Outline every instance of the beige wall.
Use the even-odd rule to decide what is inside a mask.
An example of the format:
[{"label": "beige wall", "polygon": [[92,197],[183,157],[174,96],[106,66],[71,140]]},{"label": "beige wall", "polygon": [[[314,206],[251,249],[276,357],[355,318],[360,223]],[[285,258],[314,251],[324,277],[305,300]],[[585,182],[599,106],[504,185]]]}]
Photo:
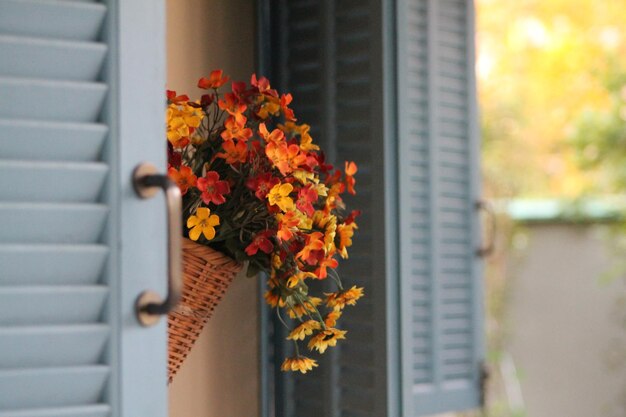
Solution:
[{"label": "beige wall", "polygon": [[[258,353],[256,280],[240,275],[235,280],[195,345],[187,360],[170,386],[170,417],[253,417],[258,415]],[[167,88],[188,94],[193,98],[198,97],[200,92],[196,87],[197,79],[208,74],[211,70],[221,68],[235,80],[248,80],[254,69],[254,2],[247,0],[167,0],[167,42],[168,66]]]},{"label": "beige wall", "polygon": [[509,391],[524,408],[528,417],[589,417],[593,416],[614,417],[626,417],[626,366],[624,349],[626,345],[626,305],[619,306],[619,298],[626,295],[626,283],[623,279],[604,284],[601,279],[604,272],[619,259],[611,255],[606,241],[602,237],[604,226],[582,225],[534,225],[527,228],[526,239],[516,253],[518,259],[508,277],[512,280],[507,316],[511,334],[508,349],[519,378],[518,388],[513,380]]}]

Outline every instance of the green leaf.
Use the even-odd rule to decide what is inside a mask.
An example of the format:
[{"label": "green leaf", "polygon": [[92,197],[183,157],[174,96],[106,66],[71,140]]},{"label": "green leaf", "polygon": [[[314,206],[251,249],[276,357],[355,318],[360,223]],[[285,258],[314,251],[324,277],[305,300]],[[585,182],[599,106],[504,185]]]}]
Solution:
[{"label": "green leaf", "polygon": [[250,278],[255,277],[261,270],[257,264],[253,262],[249,262],[246,274],[247,277]]}]

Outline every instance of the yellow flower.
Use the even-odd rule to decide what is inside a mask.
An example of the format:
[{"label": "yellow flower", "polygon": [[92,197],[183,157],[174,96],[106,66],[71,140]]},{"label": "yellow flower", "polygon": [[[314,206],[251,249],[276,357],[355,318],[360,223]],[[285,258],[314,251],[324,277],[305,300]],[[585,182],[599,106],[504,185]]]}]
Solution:
[{"label": "yellow flower", "polygon": [[322,327],[319,322],[315,320],[309,320],[304,322],[291,331],[287,338],[289,340],[304,340],[306,336],[308,336],[312,334],[314,330],[318,330]]},{"label": "yellow flower", "polygon": [[312,172],[310,172],[300,169],[293,171],[292,175],[302,184],[305,185],[309,184],[311,182],[315,182],[316,178],[315,179],[315,174]]},{"label": "yellow flower", "polygon": [[319,183],[315,185],[314,184],[313,188],[318,194],[318,196],[327,196],[328,194],[328,189],[325,184],[321,183]]},{"label": "yellow flower", "polygon": [[264,295],[264,297],[267,303],[268,304],[272,307],[284,307],[285,305],[285,301],[281,298],[280,291],[278,288],[272,288],[274,289],[267,290]]},{"label": "yellow flower", "polygon": [[307,357],[302,356],[298,356],[294,358],[286,358],[281,366],[281,371],[300,371],[303,375],[308,371],[313,369],[313,367],[317,367],[318,365],[316,361]]},{"label": "yellow flower", "polygon": [[333,293],[325,293],[326,297],[326,305],[336,311],[341,310],[347,305],[355,305],[357,300],[363,296],[363,288],[358,288],[355,286],[347,290]]},{"label": "yellow flower", "polygon": [[283,184],[277,184],[273,186],[269,193],[267,197],[269,201],[270,205],[276,205],[284,212],[294,209],[294,204],[293,200],[288,196],[293,190],[293,186],[287,182]]},{"label": "yellow flower", "polygon": [[354,234],[354,230],[358,228],[357,224],[353,222],[349,224],[341,224],[337,226],[337,231],[339,235],[339,247],[338,245],[339,252],[343,259],[347,259],[348,257],[347,247],[350,247],[352,244],[352,238]]},{"label": "yellow flower", "polygon": [[329,328],[319,332],[309,340],[308,347],[310,350],[317,349],[320,353],[324,353],[327,348],[336,346],[338,340],[345,339],[345,334],[348,332],[333,328]]},{"label": "yellow flower", "polygon": [[196,211],[195,215],[190,216],[187,221],[187,227],[192,229],[189,232],[190,239],[196,241],[202,233],[208,241],[214,238],[216,233],[215,226],[220,225],[220,218],[216,215],[210,215],[210,209],[203,207],[199,207]]},{"label": "yellow flower", "polygon": [[275,98],[267,98],[265,104],[263,104],[261,108],[256,114],[262,119],[267,119],[271,115],[277,115],[280,110],[280,105]]},{"label": "yellow flower", "polygon": [[300,229],[305,230],[311,230],[313,226],[312,218],[308,217],[307,215],[303,213],[299,210],[295,210],[295,216],[299,221],[298,225],[296,226]]},{"label": "yellow flower", "polygon": [[306,272],[300,271],[295,274],[289,277],[286,284],[288,288],[292,289],[307,278],[316,278],[315,274],[311,272]]},{"label": "yellow flower", "polygon": [[327,314],[327,315],[324,321],[325,325],[328,327],[333,327],[335,326],[337,321],[340,317],[342,313],[343,312],[339,311],[334,310]]},{"label": "yellow flower", "polygon": [[319,210],[314,213],[313,218],[313,226],[316,228],[324,231],[324,246],[327,253],[334,251],[335,247],[334,242],[336,234],[337,226],[337,219],[334,215],[325,213],[325,212]]},{"label": "yellow flower", "polygon": [[316,307],[323,301],[317,297],[308,297],[308,300],[301,304],[297,304],[290,308],[288,312],[291,319],[299,318],[308,313],[312,313],[316,311]]}]

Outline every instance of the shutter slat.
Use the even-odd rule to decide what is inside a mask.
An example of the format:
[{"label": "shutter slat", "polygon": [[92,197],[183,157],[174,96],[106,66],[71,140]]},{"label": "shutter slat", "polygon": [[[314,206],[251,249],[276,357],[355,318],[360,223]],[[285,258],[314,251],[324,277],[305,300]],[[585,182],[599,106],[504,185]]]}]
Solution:
[{"label": "shutter slat", "polygon": [[33,160],[62,161],[95,161],[100,159],[101,150],[108,130],[106,125],[99,124],[56,122],[47,122],[28,120],[14,120],[0,119],[0,159]]},{"label": "shutter slat", "polygon": [[0,33],[15,35],[33,36],[46,38],[65,39],[94,40],[99,36],[106,11],[106,7],[101,4],[82,2],[57,0],[53,1],[47,0],[0,0]]},{"label": "shutter slat", "polygon": [[[0,160],[0,201],[43,202],[95,202],[100,194],[108,169],[107,165],[100,163],[79,163],[9,161]],[[60,187],[51,187],[50,184],[63,185]]]},{"label": "shutter slat", "polygon": [[111,407],[106,404],[94,404],[96,405],[66,407],[58,408],[33,409],[7,412],[0,411],[0,417],[111,417]]},{"label": "shutter slat", "polygon": [[[29,245],[7,244],[0,244],[0,265],[2,265],[2,273],[0,277],[0,285],[5,286],[22,285],[26,286],[59,285],[93,285],[99,280],[109,251],[105,245],[45,245],[37,244]],[[33,262],[34,258],[38,262]],[[44,269],[40,265],[45,265]]]},{"label": "shutter slat", "polygon": [[[0,203],[0,230],[4,230],[0,238],[0,243],[96,243],[102,232],[108,212],[108,206],[97,204],[44,204],[34,203],[28,204]],[[29,224],[28,228],[22,227]]]},{"label": "shutter slat", "polygon": [[100,114],[107,89],[106,84],[89,82],[74,82],[68,81],[19,79],[2,77],[0,81],[0,95],[3,99],[0,103],[0,118],[32,119],[58,121],[93,122],[97,120]]},{"label": "shutter slat", "polygon": [[95,79],[100,72],[107,49],[105,44],[61,41],[0,35],[0,55],[11,56],[11,60],[0,61],[0,76],[13,76],[23,78],[38,78],[87,81]]},{"label": "shutter slat", "polygon": [[44,325],[49,324],[76,324],[93,323],[100,320],[105,300],[108,293],[108,288],[104,286],[33,286],[8,287],[0,286],[0,326]]},{"label": "shutter slat", "polygon": [[81,367],[11,370],[0,370],[0,409],[7,410],[29,409],[40,407],[59,407],[71,405],[79,405],[96,404],[101,401],[105,384],[109,373],[109,368],[105,366],[81,366]]},{"label": "shutter slat", "polygon": [[88,365],[97,364],[101,359],[105,344],[109,336],[110,331],[108,326],[103,324],[93,324],[89,325],[59,326],[34,326],[0,327],[0,369],[40,368]]}]

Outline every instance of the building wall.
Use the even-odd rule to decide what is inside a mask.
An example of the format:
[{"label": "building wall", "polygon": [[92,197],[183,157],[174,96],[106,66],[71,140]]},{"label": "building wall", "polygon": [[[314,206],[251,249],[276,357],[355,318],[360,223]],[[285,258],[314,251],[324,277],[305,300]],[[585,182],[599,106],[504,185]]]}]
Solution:
[{"label": "building wall", "polygon": [[612,256],[605,236],[606,226],[566,224],[554,225],[538,224],[525,227],[525,231],[515,239],[517,248],[511,251],[512,267],[508,273],[509,285],[506,319],[510,336],[508,345],[511,361],[504,364],[505,373],[511,371],[510,364],[515,366],[517,377],[510,374],[508,392],[515,402],[520,400],[526,411],[525,417],[565,416],[570,417],[587,417],[591,416],[620,417],[626,416],[626,297],[626,282],[621,278],[608,283],[602,280],[603,273],[620,259]]},{"label": "building wall", "polygon": [[[258,415],[258,328],[256,279],[248,279],[242,273],[235,280],[199,338],[188,358],[169,388],[170,417],[211,417],[240,416],[253,417]],[[196,81],[214,69],[222,69],[235,80],[248,80],[254,69],[254,2],[247,0],[167,0],[167,88],[188,94],[193,98],[199,97],[201,91],[196,88]]]}]

